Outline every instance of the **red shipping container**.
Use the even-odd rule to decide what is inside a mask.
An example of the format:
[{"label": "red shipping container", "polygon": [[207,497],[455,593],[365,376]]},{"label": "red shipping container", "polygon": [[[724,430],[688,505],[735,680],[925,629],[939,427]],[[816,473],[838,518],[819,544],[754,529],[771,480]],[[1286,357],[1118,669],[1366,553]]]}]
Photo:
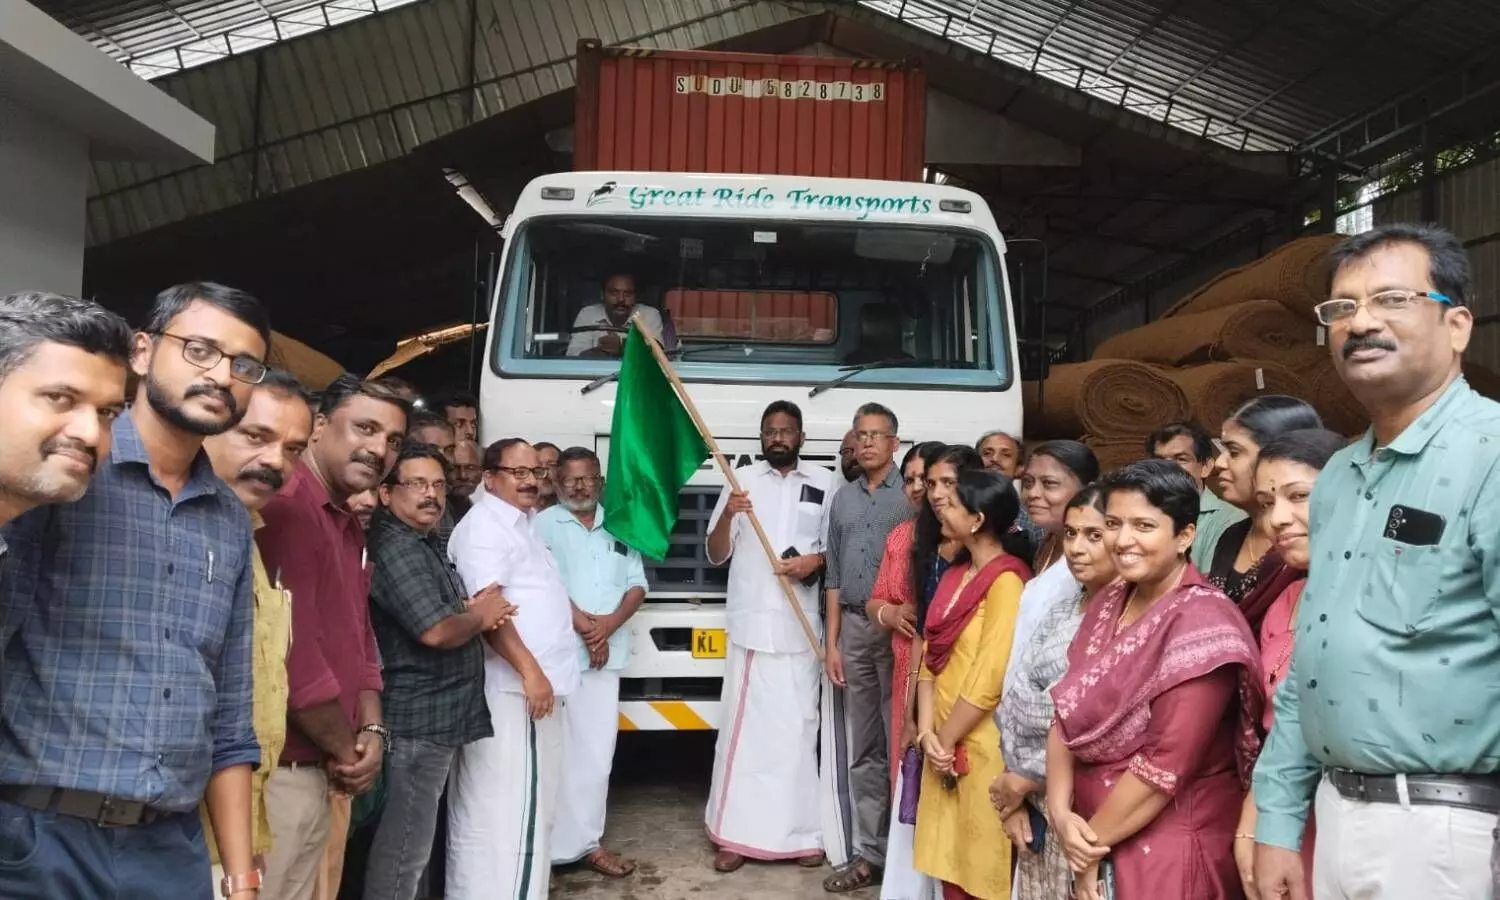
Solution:
[{"label": "red shipping container", "polygon": [[578,44],[574,168],[581,171],[647,171],[791,175],[922,181],[925,146],[925,73],[913,64],[837,58],[700,51],[672,51],[603,47],[597,40],[585,39]]}]

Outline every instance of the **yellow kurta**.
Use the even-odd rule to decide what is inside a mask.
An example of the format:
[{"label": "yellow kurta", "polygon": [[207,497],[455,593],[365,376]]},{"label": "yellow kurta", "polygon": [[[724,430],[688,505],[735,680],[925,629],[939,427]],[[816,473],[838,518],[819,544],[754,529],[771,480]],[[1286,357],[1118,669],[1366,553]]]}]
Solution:
[{"label": "yellow kurta", "polygon": [[[929,766],[924,766],[914,845],[915,868],[922,873],[957,885],[971,895],[986,900],[1007,900],[1011,893],[1011,845],[987,791],[991,783],[1004,770],[1000,734],[992,714],[999,704],[1024,582],[1009,571],[995,580],[975,615],[960,634],[945,669],[933,680],[934,724],[940,728],[960,698],[986,713],[979,723],[962,741],[968,755],[970,773],[960,778],[956,792],[944,789],[940,775]],[[920,677],[933,678],[924,661]]]}]

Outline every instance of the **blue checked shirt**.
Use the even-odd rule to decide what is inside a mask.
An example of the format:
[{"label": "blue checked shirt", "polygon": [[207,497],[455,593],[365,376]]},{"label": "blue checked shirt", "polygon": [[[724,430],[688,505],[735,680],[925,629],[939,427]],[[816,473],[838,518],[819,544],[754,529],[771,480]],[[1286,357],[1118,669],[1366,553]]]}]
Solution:
[{"label": "blue checked shirt", "polygon": [[250,518],[234,494],[214,474],[206,454],[199,452],[188,481],[175,499],[150,476],[147,454],[129,414],[114,422],[112,447],[82,501],[27,512],[2,529],[9,551],[0,580],[0,641],[4,679],[0,686],[0,784],[80,789],[143,802],[161,810],[193,811],[213,771],[260,761],[251,715],[252,564]]}]

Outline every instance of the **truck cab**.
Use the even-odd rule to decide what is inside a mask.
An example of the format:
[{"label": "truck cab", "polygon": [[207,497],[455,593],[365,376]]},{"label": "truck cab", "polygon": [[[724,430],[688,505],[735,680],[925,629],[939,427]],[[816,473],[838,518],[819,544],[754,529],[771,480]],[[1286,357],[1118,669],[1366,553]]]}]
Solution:
[{"label": "truck cab", "polygon": [[[783,176],[574,171],[536,179],[524,189],[501,234],[506,242],[492,301],[480,395],[485,443],[508,435],[596,449],[608,470],[609,438],[619,358],[609,335],[619,327],[596,316],[612,277],[629,276],[636,311],[654,310],[675,368],[732,465],[747,465],[758,458],[760,413],[774,399],[793,400],[804,412],[804,457],[838,470],[838,447],[860,404],[876,400],[897,412],[904,445],[921,439],[971,444],[982,431],[998,428],[1020,433],[1021,394],[1003,240],[984,201],[971,192],[936,184]],[[646,561],[651,587],[646,604],[630,623],[632,655],[622,677],[622,730],[717,728],[723,668],[726,571],[708,564],[704,543],[709,517],[724,480],[710,461],[681,494],[679,519],[667,559]]]}]

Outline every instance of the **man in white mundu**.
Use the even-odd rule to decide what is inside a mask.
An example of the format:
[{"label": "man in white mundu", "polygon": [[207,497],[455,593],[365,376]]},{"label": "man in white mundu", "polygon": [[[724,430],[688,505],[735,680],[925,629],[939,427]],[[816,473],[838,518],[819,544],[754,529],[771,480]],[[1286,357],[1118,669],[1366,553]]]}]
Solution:
[{"label": "man in white mundu", "polygon": [[446,900],[539,900],[547,897],[551,867],[549,837],[554,823],[565,743],[562,715],[553,708],[579,687],[580,671],[569,597],[552,556],[533,526],[541,479],[551,476],[529,443],[518,439],[505,439],[488,447],[482,461],[485,492],[453,531],[448,553],[467,589],[497,585],[517,608],[513,623],[486,634],[485,691],[495,736],[468,744],[458,752],[449,780],[449,827],[445,895]]},{"label": "man in white mundu", "polygon": [[[735,872],[747,859],[794,860],[813,868],[824,862],[817,757],[821,665],[775,576],[786,575],[807,618],[821,641],[816,578],[821,569],[835,478],[827,468],[799,460],[804,439],[801,410],[789,401],[778,401],[768,406],[761,419],[762,461],[735,471],[743,493],[724,489],[709,524],[707,556],[714,565],[730,564],[726,608],[728,638],[723,703],[706,823],[710,838],[719,849],[713,865],[720,872]],[[772,566],[746,514],[753,509],[780,560]]]}]

